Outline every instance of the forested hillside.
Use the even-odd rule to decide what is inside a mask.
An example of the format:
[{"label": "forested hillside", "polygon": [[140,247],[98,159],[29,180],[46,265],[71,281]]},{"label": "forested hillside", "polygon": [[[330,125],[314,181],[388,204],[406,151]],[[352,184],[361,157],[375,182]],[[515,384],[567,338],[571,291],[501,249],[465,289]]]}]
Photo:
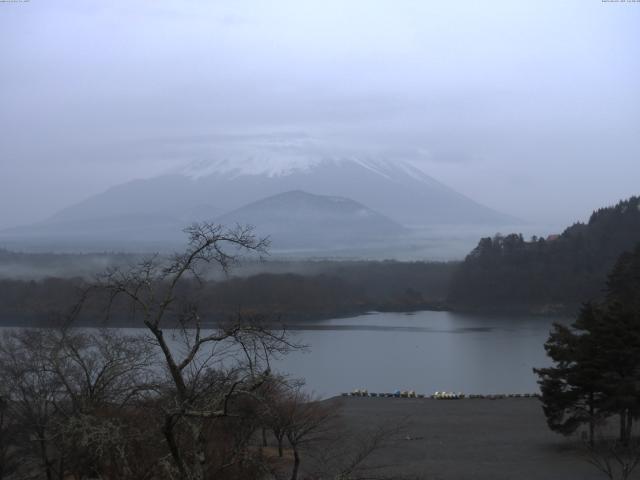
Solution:
[{"label": "forested hillside", "polygon": [[[362,313],[373,310],[407,311],[441,307],[447,294],[447,286],[456,267],[453,263],[399,262],[388,261],[384,262],[316,262],[315,266],[311,264],[302,264],[309,273],[264,273],[243,277],[235,277],[224,280],[207,280],[201,285],[193,280],[185,283],[185,288],[197,292],[202,318],[206,321],[219,321],[241,313],[264,316],[278,322],[293,322]],[[36,280],[0,279],[0,324],[17,325],[54,319],[68,312],[90,283],[83,278],[45,278]],[[107,299],[92,295],[87,298],[79,321],[84,324],[96,324],[103,320]],[[120,323],[120,319],[127,317],[128,312],[115,305],[112,311],[114,323]]]},{"label": "forested hillside", "polygon": [[466,258],[454,275],[449,291],[449,303],[458,309],[525,310],[540,312],[572,311],[586,299],[599,298],[603,293],[607,274],[621,253],[632,249],[640,240],[640,197],[633,197],[614,206],[594,211],[587,224],[577,223],[565,230],[561,235],[544,238],[533,237],[528,241],[518,234],[481,239],[478,245]]}]

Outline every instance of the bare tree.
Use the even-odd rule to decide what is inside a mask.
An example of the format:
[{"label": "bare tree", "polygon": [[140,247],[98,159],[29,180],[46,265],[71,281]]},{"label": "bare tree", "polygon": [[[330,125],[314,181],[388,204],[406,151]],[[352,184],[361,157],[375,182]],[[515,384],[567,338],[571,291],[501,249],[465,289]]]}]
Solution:
[{"label": "bare tree", "polygon": [[[19,459],[15,451],[15,447],[12,440],[18,433],[10,411],[10,403],[7,399],[8,395],[0,393],[0,480],[4,479],[15,472],[19,463]],[[1,385],[0,392],[4,389]]]},{"label": "bare tree", "polygon": [[632,438],[626,444],[618,440],[601,439],[601,441],[593,444],[587,444],[585,447],[586,460],[598,470],[611,480],[625,480],[629,479],[640,463],[640,441]]},{"label": "bare tree", "polygon": [[[378,473],[377,472],[392,466],[377,462],[371,463],[372,458],[378,453],[383,450],[387,450],[397,445],[399,441],[399,436],[406,426],[406,419],[390,425],[385,425],[379,426],[363,434],[353,436],[349,441],[349,446],[344,445],[344,450],[349,452],[339,465],[335,478],[339,480],[357,480],[372,479],[399,478],[397,474],[390,476]],[[347,438],[343,438],[344,443]]]},{"label": "bare tree", "polygon": [[0,377],[7,394],[6,401],[11,420],[17,424],[19,434],[12,441],[12,448],[15,448],[23,459],[22,469],[26,471],[35,470],[42,471],[46,479],[62,478],[61,467],[58,456],[54,450],[56,404],[60,401],[61,382],[58,376],[54,374],[48,364],[45,335],[39,330],[6,331],[0,343]]},{"label": "bare tree", "polygon": [[283,458],[284,442],[287,428],[291,420],[290,417],[291,411],[289,407],[288,401],[293,391],[302,387],[303,382],[299,380],[293,382],[280,376],[273,376],[264,384],[263,389],[260,415],[263,428],[263,436],[262,440],[263,446],[267,446],[265,430],[271,431],[277,443],[278,457]]},{"label": "bare tree", "polygon": [[63,400],[56,403],[56,446],[64,455],[65,469],[78,475],[102,476],[107,471],[123,479],[141,478],[140,471],[148,475],[149,468],[142,470],[138,468],[146,464],[146,459],[134,459],[140,448],[136,446],[150,437],[141,423],[133,421],[132,412],[139,413],[141,401],[147,393],[155,391],[156,382],[153,367],[155,356],[149,344],[142,337],[107,329],[93,329],[89,332],[67,327],[48,331],[48,340],[51,344],[48,351],[49,367],[61,382],[60,395]]},{"label": "bare tree", "polygon": [[[12,470],[13,478],[80,479],[93,478],[203,480],[207,478],[231,479],[281,477],[284,463],[268,456],[255,442],[259,429],[268,428],[275,434],[282,457],[285,438],[294,457],[289,478],[296,480],[300,474],[302,452],[311,455],[343,436],[337,425],[337,404],[318,401],[303,391],[303,382],[292,382],[271,373],[270,359],[299,347],[289,341],[285,331],[274,331],[262,317],[242,315],[215,324],[201,317],[198,309],[203,273],[212,265],[227,271],[243,252],[264,253],[267,241],[254,237],[250,228],[225,229],[217,225],[206,224],[190,226],[187,251],[168,258],[153,256],[130,267],[111,269],[81,295],[81,300],[56,328],[5,331],[0,343],[0,479]],[[144,333],[105,328],[80,329],[75,322],[87,301],[92,315],[101,300],[105,300],[106,321],[114,314],[127,314],[130,326],[140,325]],[[340,468],[333,468],[331,475],[355,479],[354,473],[384,441],[379,435],[354,442],[353,457],[341,458]],[[21,458],[18,465],[11,463],[11,458]]]},{"label": "bare tree", "polygon": [[298,387],[287,393],[281,400],[282,419],[284,434],[293,452],[293,465],[290,479],[296,480],[298,476],[300,467],[302,450],[314,444],[319,442],[335,429],[338,408],[336,402],[320,402]]},{"label": "bare tree", "polygon": [[[144,372],[152,367],[151,351],[138,338],[111,331],[96,331],[89,333],[67,326],[58,328],[13,330],[5,333],[0,342],[0,378],[5,389],[3,418],[13,429],[14,435],[7,439],[6,448],[22,457],[21,476],[41,471],[47,479],[64,478],[68,475],[101,474],[108,464],[111,470],[122,466],[123,471],[131,470],[123,464],[133,459],[124,451],[129,444],[113,434],[124,424],[123,412],[132,407],[134,397],[143,387]],[[120,451],[120,456],[107,459],[102,453]],[[123,473],[119,478],[135,478]],[[134,429],[128,428],[129,435]]]},{"label": "bare tree", "polygon": [[157,376],[152,368],[156,358],[156,354],[146,340],[139,335],[125,334],[113,329],[93,329],[89,332],[67,327],[48,331],[51,368],[59,377],[71,404],[73,411],[85,413],[104,406],[121,407],[131,404],[137,396],[154,388]]},{"label": "bare tree", "polygon": [[[192,287],[201,284],[202,275],[208,266],[217,265],[226,272],[238,259],[240,254],[250,252],[263,254],[269,241],[255,237],[250,227],[225,228],[215,224],[195,224],[186,230],[190,238],[185,253],[176,254],[166,262],[156,255],[128,269],[112,269],[100,280],[98,287],[109,292],[112,305],[124,297],[132,313],[147,330],[154,345],[159,350],[166,376],[158,391],[163,418],[162,431],[178,477],[188,480],[200,480],[221,466],[212,465],[210,447],[212,443],[210,423],[216,420],[240,415],[234,410],[236,399],[245,398],[259,400],[260,388],[270,375],[269,359],[272,355],[285,353],[294,346],[287,339],[285,332],[274,332],[258,318],[239,315],[223,324],[206,326],[199,313],[196,293]],[[228,464],[239,462],[240,458],[229,460]]]},{"label": "bare tree", "polygon": [[[376,458],[376,453],[392,448],[405,438],[402,434],[408,424],[408,419],[403,418],[390,424],[380,425],[362,432],[356,432],[346,427],[341,416],[342,403],[337,399],[318,401],[304,391],[304,382],[300,381],[292,382],[288,379],[273,377],[268,383],[260,413],[261,420],[273,434],[277,443],[280,457],[284,456],[282,440],[286,440],[293,460],[288,477],[295,480],[302,474],[302,456],[306,457],[304,472],[312,478],[329,478],[341,480],[400,478],[397,471],[392,475],[386,474],[393,465],[379,463]],[[274,477],[282,479],[282,462],[280,462],[280,472]]]}]

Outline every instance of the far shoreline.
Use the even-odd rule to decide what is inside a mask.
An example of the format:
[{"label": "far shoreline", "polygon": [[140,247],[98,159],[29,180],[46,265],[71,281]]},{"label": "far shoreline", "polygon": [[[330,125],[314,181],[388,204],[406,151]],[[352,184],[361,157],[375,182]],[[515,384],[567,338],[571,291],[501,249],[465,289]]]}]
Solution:
[{"label": "far shoreline", "polygon": [[[422,312],[435,312],[474,316],[494,316],[498,318],[515,317],[565,318],[569,320],[575,317],[575,312],[561,311],[548,312],[525,310],[499,309],[456,309],[434,308],[420,308],[418,309],[377,309],[329,314],[288,314],[298,317],[294,320],[274,320],[264,316],[256,316],[265,327],[276,329],[284,329],[290,331],[301,331],[316,330],[320,331],[363,330],[380,330],[429,331],[419,327],[394,326],[326,325],[322,324],[330,320],[356,318],[383,313],[413,315]],[[24,313],[0,315],[0,328],[17,328],[21,327],[36,328],[55,328],[68,324],[63,315],[57,314],[44,315]],[[112,319],[108,321],[89,321],[81,319],[70,323],[75,327],[98,328],[144,328],[141,321]],[[203,321],[200,328],[210,329],[217,328],[225,323],[234,322],[230,315],[228,321]],[[251,314],[247,314],[246,318],[251,318]],[[170,328],[180,328],[176,325]]]}]

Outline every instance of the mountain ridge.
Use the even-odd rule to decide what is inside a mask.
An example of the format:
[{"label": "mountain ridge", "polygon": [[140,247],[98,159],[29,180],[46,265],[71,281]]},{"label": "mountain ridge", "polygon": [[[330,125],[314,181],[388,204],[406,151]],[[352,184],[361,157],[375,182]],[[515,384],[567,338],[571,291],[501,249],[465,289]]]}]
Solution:
[{"label": "mountain ridge", "polygon": [[285,248],[330,250],[338,248],[351,246],[355,243],[362,246],[391,240],[401,237],[407,230],[399,224],[362,204],[351,199],[343,197],[312,194],[301,190],[293,190],[264,198],[246,205],[215,219],[216,223],[229,224],[251,224],[259,234],[270,235],[273,250]]},{"label": "mountain ridge", "polygon": [[492,224],[499,225],[519,223],[517,219],[481,205],[429,176],[407,162],[351,157],[334,157],[320,156],[305,160],[297,157],[282,162],[277,169],[265,166],[262,171],[253,169],[260,166],[260,157],[251,157],[245,162],[216,161],[207,163],[197,172],[191,169],[192,177],[175,171],[164,175],[117,185],[57,212],[47,221],[115,216],[126,213],[163,213],[190,220],[184,214],[196,205],[212,205],[219,215],[265,197],[292,190],[301,190],[319,195],[340,196],[351,198],[405,225],[460,224]]}]

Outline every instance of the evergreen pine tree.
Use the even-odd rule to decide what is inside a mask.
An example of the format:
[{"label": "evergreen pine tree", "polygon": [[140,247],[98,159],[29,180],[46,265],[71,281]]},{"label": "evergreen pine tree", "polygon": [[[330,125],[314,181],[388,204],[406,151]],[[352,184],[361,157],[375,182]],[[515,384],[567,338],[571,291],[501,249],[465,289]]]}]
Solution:
[{"label": "evergreen pine tree", "polygon": [[606,295],[603,304],[586,303],[575,322],[569,327],[556,323],[545,345],[547,353],[554,363],[554,367],[534,369],[539,378],[544,410],[549,427],[553,430],[566,435],[573,433],[581,424],[589,424],[590,441],[593,442],[595,426],[601,419],[618,414],[620,425],[620,441],[626,445],[630,441],[633,419],[640,417],[640,245],[631,253],[626,253],[620,256],[608,278]]}]

